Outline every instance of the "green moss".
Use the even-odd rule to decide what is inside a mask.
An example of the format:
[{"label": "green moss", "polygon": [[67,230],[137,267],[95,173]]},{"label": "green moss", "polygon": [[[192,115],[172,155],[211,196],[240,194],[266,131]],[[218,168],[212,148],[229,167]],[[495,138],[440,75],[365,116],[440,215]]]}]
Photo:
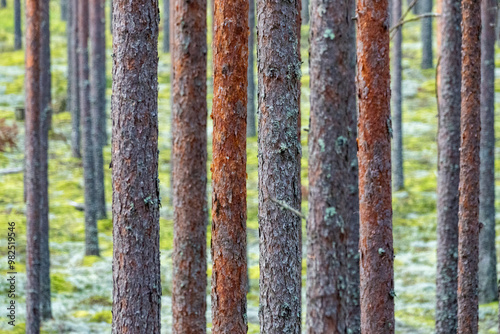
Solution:
[{"label": "green moss", "polygon": [[51,292],[54,293],[71,293],[76,291],[76,288],[70,282],[66,280],[66,274],[53,273],[50,275],[51,281]]},{"label": "green moss", "polygon": [[95,313],[90,319],[89,321],[92,322],[105,322],[109,324],[113,323],[112,322],[112,315],[111,310],[107,310],[109,311],[103,311]]}]

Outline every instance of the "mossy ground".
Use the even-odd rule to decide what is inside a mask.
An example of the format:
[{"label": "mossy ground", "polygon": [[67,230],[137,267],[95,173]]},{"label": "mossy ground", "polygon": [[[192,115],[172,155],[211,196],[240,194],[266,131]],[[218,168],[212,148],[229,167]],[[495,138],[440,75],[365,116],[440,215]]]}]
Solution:
[{"label": "mossy ground", "polygon": [[[396,333],[432,333],[434,324],[436,250],[436,149],[437,115],[435,92],[435,70],[419,70],[420,58],[419,23],[411,23],[404,27],[403,65],[404,127],[405,190],[394,193],[394,226],[396,305]],[[43,333],[104,333],[110,331],[112,282],[111,269],[112,245],[112,218],[99,221],[99,241],[103,257],[84,257],[84,229],[83,214],[72,206],[72,202],[83,203],[82,162],[70,156],[71,116],[66,110],[53,116],[53,127],[50,134],[50,224],[51,270],[54,319],[43,324]],[[162,333],[169,333],[171,324],[171,293],[173,230],[170,185],[170,157],[171,141],[170,122],[169,55],[160,52],[159,81],[159,150],[159,173],[162,201],[161,217],[162,303]],[[13,51],[13,0],[8,0],[8,8],[0,10],[0,117],[18,125],[19,132],[17,149],[0,155],[0,169],[23,166],[24,123],[14,121],[14,108],[23,105],[24,67],[24,51]],[[18,261],[16,268],[18,272],[18,326],[10,327],[2,314],[0,324],[0,333],[24,333],[25,235],[25,206],[23,200],[23,174],[0,175],[0,222],[16,221]],[[247,168],[249,272],[251,288],[248,298],[249,333],[259,333],[258,318],[258,240],[257,143],[256,138],[249,138]],[[66,61],[65,23],[60,20],[59,1],[52,0],[51,5],[53,100],[54,107],[64,105]],[[308,126],[309,110],[308,37],[308,26],[302,26],[302,53],[303,66],[301,108],[303,129]],[[480,333],[497,333],[497,302],[480,306]],[[104,149],[104,167],[109,217],[111,199],[110,146]],[[307,131],[302,131],[302,183],[307,188]],[[210,111],[212,96],[211,71],[211,53],[209,47],[207,103]],[[210,164],[212,123],[209,117],[208,126],[209,142],[207,171]],[[108,99],[111,92],[111,57],[108,57]],[[6,238],[0,240],[0,258],[6,258]],[[0,261],[1,281],[5,282],[6,261]],[[8,300],[5,292],[0,295],[0,305],[6,305]],[[111,54],[111,37],[107,35],[108,54]],[[207,246],[210,245],[210,226],[208,226]],[[307,200],[303,201],[302,209],[307,213]],[[207,286],[207,305],[210,306],[209,289]],[[208,195],[210,204],[211,187],[209,179]],[[497,174],[500,173],[500,163],[496,161]],[[207,275],[210,281],[211,267],[210,261]],[[306,274],[303,259],[303,283]],[[210,327],[210,313],[206,315]],[[109,135],[110,122],[108,118],[107,123]],[[496,122],[499,131],[500,122]]]}]

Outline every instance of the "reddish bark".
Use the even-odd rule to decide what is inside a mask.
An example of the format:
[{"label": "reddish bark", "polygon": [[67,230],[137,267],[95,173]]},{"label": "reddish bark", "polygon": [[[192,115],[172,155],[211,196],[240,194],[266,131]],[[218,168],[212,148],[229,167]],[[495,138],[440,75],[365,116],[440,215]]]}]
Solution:
[{"label": "reddish bark", "polygon": [[360,0],[357,4],[358,75],[357,76],[359,105],[358,140],[360,219],[360,278],[361,332],[365,334],[381,334],[394,333],[394,310],[393,251],[391,194],[391,143],[389,47],[389,34],[388,1]]},{"label": "reddish bark", "polygon": [[114,55],[113,72],[112,118],[113,122],[112,140],[113,226],[113,314],[112,332],[116,334],[125,334],[160,333],[160,315],[161,293],[159,240],[159,209],[160,205],[158,171],[158,83],[157,79],[158,57],[158,37],[159,9],[157,0],[114,0],[113,5],[114,9],[113,32],[113,51]]},{"label": "reddish bark", "polygon": [[214,13],[214,28],[215,36],[213,44],[214,65],[214,93],[212,117],[214,122],[213,139],[213,162],[211,167],[213,184],[212,213],[212,258],[213,262],[212,277],[212,332],[217,334],[224,333],[247,333],[246,306],[247,275],[246,254],[246,144],[247,88],[248,31],[248,1],[244,0],[227,1],[223,0],[215,0]]},{"label": "reddish bark", "polygon": [[207,183],[207,136],[206,121],[207,117],[206,84],[207,47],[206,38],[206,0],[176,0],[172,2],[175,9],[174,13],[173,68],[174,73],[173,90],[173,148],[172,157],[174,169],[173,174],[174,236],[172,299],[173,325],[173,333],[186,334],[206,333],[206,286],[207,282],[206,271],[206,243],[207,213],[206,187]]},{"label": "reddish bark", "polygon": [[25,175],[26,199],[26,224],[27,228],[26,265],[27,280],[26,291],[26,334],[38,334],[40,330],[40,272],[41,250],[39,241],[40,235],[40,217],[41,195],[39,178],[40,166],[41,102],[40,80],[41,58],[41,35],[42,13],[41,1],[35,0],[26,0],[26,51],[25,64],[26,68],[25,85],[26,130],[25,151],[26,170]]},{"label": "reddish bark", "polygon": [[458,332],[462,334],[476,334],[478,330],[478,277],[479,209],[480,134],[481,130],[480,115],[481,52],[480,40],[481,28],[481,2],[476,0],[462,0],[462,65],[461,142],[459,200],[459,235],[458,258]]}]

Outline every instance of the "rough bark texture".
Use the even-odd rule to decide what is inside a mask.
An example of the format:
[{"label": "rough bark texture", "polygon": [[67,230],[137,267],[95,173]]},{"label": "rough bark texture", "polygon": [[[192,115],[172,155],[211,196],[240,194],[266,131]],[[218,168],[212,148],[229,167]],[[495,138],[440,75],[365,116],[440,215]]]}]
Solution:
[{"label": "rough bark texture", "polygon": [[213,263],[212,276],[212,334],[247,333],[246,295],[247,285],[246,241],[246,140],[247,100],[248,18],[249,5],[247,0],[215,0],[214,11],[214,40],[213,45],[214,65],[214,93],[212,117],[214,122],[213,139],[213,162],[211,167],[213,184],[212,209],[212,247],[211,251]]},{"label": "rough bark texture", "polygon": [[82,151],[84,179],[85,217],[85,251],[86,255],[99,255],[96,209],[95,203],[96,199],[94,176],[94,153],[92,133],[92,120],[90,99],[89,70],[89,54],[88,49],[89,27],[89,3],[86,1],[79,1],[78,29],[79,55],[78,54],[79,70],[80,116],[82,135]]},{"label": "rough bark texture", "polygon": [[105,0],[89,0],[90,26],[90,43],[91,47],[90,80],[90,91],[92,128],[91,129],[94,171],[95,213],[97,219],[103,219],[107,217],[106,210],[104,179],[104,175],[103,146],[105,146],[107,141],[106,130],[106,63],[105,28]]},{"label": "rough bark texture", "polygon": [[173,85],[173,145],[172,159],[175,160],[173,174],[174,238],[172,296],[173,333],[184,334],[206,333],[206,300],[207,270],[206,256],[207,202],[206,198],[207,182],[207,104],[206,99],[207,91],[206,82],[207,50],[206,33],[207,25],[206,20],[207,0],[174,0],[174,22],[173,69],[175,73]]},{"label": "rough bark texture", "polygon": [[[312,0],[311,5],[310,61],[311,91],[311,107],[309,141],[309,219],[307,223],[307,333],[360,333],[359,280],[359,255],[358,251],[359,233],[358,170],[356,140],[356,99],[355,76],[356,57],[354,15],[354,0],[335,1]],[[317,9],[324,8],[324,13]]]},{"label": "rough bark texture", "polygon": [[[310,1],[308,0],[300,0],[302,1],[301,8],[302,23],[306,25],[309,24],[310,16],[309,10],[310,6]],[[314,13],[313,14],[314,16]]]},{"label": "rough bark texture", "polygon": [[495,154],[494,110],[495,52],[495,30],[497,22],[497,0],[483,0],[481,8],[482,24],[481,49],[481,108],[480,169],[480,195],[479,220],[483,225],[479,235],[479,303],[488,303],[498,300],[495,240],[495,185],[494,164]]},{"label": "rough bark texture", "polygon": [[22,38],[21,17],[21,5],[20,0],[14,0],[14,49],[17,50],[21,50],[22,48]]},{"label": "rough bark texture", "polygon": [[112,140],[113,218],[114,222],[113,233],[114,244],[113,259],[113,313],[112,332],[116,334],[130,333],[136,334],[147,333],[160,334],[160,312],[161,296],[159,234],[159,208],[160,204],[158,170],[158,82],[157,78],[158,60],[158,41],[159,9],[157,0],[137,0],[133,2],[126,0],[114,0],[113,45],[114,60],[113,71],[112,119],[113,123]]},{"label": "rough bark texture", "polygon": [[481,50],[480,40],[481,30],[481,2],[476,0],[462,0],[462,62],[461,141],[459,200],[459,235],[458,258],[458,334],[476,334],[478,330],[478,274],[479,212],[480,133],[481,129],[480,114]]},{"label": "rough bark texture", "polygon": [[389,33],[388,0],[359,0],[357,6],[357,44],[358,72],[357,77],[359,108],[358,139],[360,218],[360,276],[361,332],[365,334],[381,334],[394,333],[395,324],[394,319],[393,246],[392,229],[391,182],[391,142],[389,47]]},{"label": "rough bark texture", "polygon": [[41,259],[40,234],[40,212],[41,202],[40,179],[40,150],[41,96],[40,88],[41,50],[41,35],[42,13],[41,1],[35,0],[26,0],[26,52],[25,63],[26,67],[25,86],[26,129],[25,152],[26,169],[25,173],[26,199],[26,220],[27,232],[26,237],[27,241],[26,250],[26,272],[27,276],[26,291],[26,334],[38,334],[40,330],[40,263]]},{"label": "rough bark texture", "polygon": [[248,43],[248,47],[249,51],[248,56],[248,68],[247,72],[248,86],[247,96],[248,100],[247,107],[247,137],[256,137],[256,121],[255,98],[255,64],[254,56],[255,44],[254,39],[255,41],[255,0],[248,0],[249,4],[249,30],[250,28]]},{"label": "rough bark texture", "polygon": [[437,215],[437,248],[436,309],[436,334],[455,334],[457,330],[457,281],[458,237],[458,213],[459,197],[458,192],[460,168],[460,110],[461,99],[460,95],[461,85],[461,0],[442,0],[439,30],[440,42],[438,73],[438,154]]},{"label": "rough bark texture", "polygon": [[73,157],[81,158],[81,143],[80,120],[80,109],[79,70],[79,54],[78,29],[79,11],[78,0],[69,0],[72,1],[71,10],[72,8],[71,32],[72,36],[71,41],[72,44],[69,46],[71,54],[71,61],[73,65],[71,84],[71,116],[72,126],[71,141],[72,153]]},{"label": "rough bark texture", "polygon": [[170,52],[170,0],[163,0],[163,2],[164,14],[162,15],[163,19],[163,52],[166,53]]},{"label": "rough bark texture", "polygon": [[259,216],[260,258],[260,330],[262,334],[279,333],[297,334],[301,332],[301,219],[294,213],[281,207],[274,200],[283,201],[295,209],[300,210],[301,206],[300,169],[301,148],[298,128],[300,113],[300,80],[301,74],[299,48],[300,38],[297,25],[300,21],[300,0],[285,2],[272,0],[258,2],[258,64],[259,118],[258,148],[259,156]]},{"label": "rough bark texture", "polygon": [[[392,152],[393,184],[393,188],[396,190],[400,190],[404,188],[403,157],[403,145],[402,122],[402,30],[400,26],[396,32],[393,39],[393,51],[392,66],[393,70],[392,77],[392,106],[393,140]],[[399,22],[402,14],[402,0],[392,0],[392,13],[391,17],[393,26]]]},{"label": "rough bark texture", "polygon": [[41,315],[42,319],[52,319],[50,280],[50,261],[49,238],[49,214],[48,171],[48,135],[51,124],[52,109],[51,102],[51,71],[50,38],[50,11],[49,0],[41,0],[42,19],[41,34],[41,66],[40,83],[41,103],[40,144],[41,148],[40,155],[40,186],[41,190],[40,227],[40,241],[41,263],[40,275],[41,283],[40,289]]},{"label": "rough bark texture", "polygon": [[[432,24],[432,17],[421,18],[421,30],[422,52],[422,58],[421,69],[429,69],[433,67],[433,47]],[[433,4],[433,0],[418,0],[421,1],[420,5],[420,9],[421,13],[428,13],[432,12]]]}]

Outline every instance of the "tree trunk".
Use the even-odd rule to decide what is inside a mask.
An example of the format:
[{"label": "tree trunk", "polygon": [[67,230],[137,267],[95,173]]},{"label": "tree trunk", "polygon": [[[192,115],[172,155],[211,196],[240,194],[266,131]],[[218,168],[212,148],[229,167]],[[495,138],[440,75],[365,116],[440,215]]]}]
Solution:
[{"label": "tree trunk", "polygon": [[[258,2],[258,43],[259,139],[258,143],[259,161],[260,287],[260,306],[259,313],[261,334],[280,333],[300,334],[301,325],[301,218],[294,213],[279,206],[274,200],[283,201],[296,210],[301,210],[300,162],[301,150],[298,125],[300,124],[300,87],[301,65],[299,51],[300,39],[298,23],[300,22],[300,0],[288,2]],[[280,24],[288,21],[288,25]]]},{"label": "tree trunk", "polygon": [[[311,7],[312,14],[310,41],[311,108],[309,138],[309,219],[307,223],[307,333],[360,333],[359,282],[359,257],[358,253],[359,233],[358,170],[356,139],[356,103],[355,70],[356,48],[354,20],[346,19],[354,16],[354,1],[312,0]],[[327,8],[325,12],[321,14],[319,7]]]},{"label": "tree trunk", "polygon": [[67,49],[67,91],[66,106],[67,110],[71,111],[72,101],[73,97],[72,96],[72,85],[74,66],[72,54],[73,52],[72,47],[73,43],[72,26],[73,16],[73,11],[72,7],[73,1],[71,0],[67,0],[67,13],[66,27]]},{"label": "tree trunk", "polygon": [[[393,111],[392,115],[393,129],[393,136],[394,138],[392,150],[393,168],[393,188],[396,190],[400,190],[404,188],[403,157],[403,144],[402,121],[402,29],[400,26],[396,32],[393,41],[393,52],[392,67],[393,65],[392,93]],[[399,22],[402,14],[402,0],[392,0],[392,24],[393,26]]]},{"label": "tree trunk", "polygon": [[[301,8],[302,23],[306,25],[309,24],[310,16],[309,9],[310,5],[309,4],[309,0],[300,0],[302,1]],[[314,13],[313,14],[314,16]]]},{"label": "tree trunk", "polygon": [[26,290],[26,334],[40,334],[40,263],[41,259],[40,234],[41,204],[40,173],[40,158],[42,149],[40,145],[41,131],[41,94],[40,90],[41,50],[41,37],[42,11],[41,1],[35,0],[26,0],[26,56],[25,97],[26,119],[25,159],[26,165],[25,179],[26,193],[26,225],[27,229],[26,236],[27,241],[26,250],[26,273],[27,277]]},{"label": "tree trunk", "polygon": [[69,46],[71,54],[71,61],[73,65],[72,73],[71,86],[72,90],[71,95],[71,117],[72,125],[71,144],[73,157],[81,158],[81,143],[80,120],[80,108],[79,71],[79,52],[78,23],[80,19],[79,16],[78,0],[69,0],[72,1],[71,7],[72,11],[72,20],[70,21],[72,38],[71,39],[71,45]]},{"label": "tree trunk", "polygon": [[474,0],[462,0],[462,73],[461,132],[460,165],[459,206],[459,234],[458,267],[458,333],[465,334],[478,334],[478,271],[479,215],[480,135],[481,130],[480,109],[481,55],[480,37],[481,33],[481,2]]},{"label": "tree trunk", "polygon": [[483,225],[479,235],[479,303],[488,303],[498,300],[495,239],[495,168],[494,163],[495,157],[494,106],[495,56],[495,29],[497,22],[497,0],[483,0],[481,8],[482,24],[481,47],[481,107],[480,170],[480,195],[479,220]]},{"label": "tree trunk", "polygon": [[61,19],[63,21],[67,21],[68,15],[68,3],[72,0],[60,0]]},{"label": "tree trunk", "polygon": [[248,69],[247,73],[248,87],[248,91],[247,116],[247,137],[256,137],[256,123],[255,100],[255,93],[254,56],[254,52],[255,48],[254,44],[255,36],[255,0],[249,0],[249,27],[250,31],[248,41],[249,41],[248,46],[249,51],[248,56]]},{"label": "tree trunk", "polygon": [[106,73],[105,18],[105,0],[92,0],[89,2],[90,24],[90,43],[91,47],[90,82],[90,90],[91,110],[92,128],[91,130],[94,168],[95,213],[97,219],[106,219],[106,207],[104,181],[104,173],[103,148],[106,144],[106,87]]},{"label": "tree trunk", "polygon": [[166,53],[170,52],[170,0],[163,0],[163,6],[164,10],[163,19],[163,52]]},{"label": "tree trunk", "polygon": [[22,48],[22,38],[21,17],[21,5],[20,0],[14,0],[14,49],[17,50],[21,50]]},{"label": "tree trunk", "polygon": [[[173,4],[175,8],[174,15],[173,67],[175,81],[173,83],[173,145],[172,159],[175,160],[173,174],[174,234],[172,298],[173,326],[173,333],[206,333],[206,299],[207,271],[206,254],[207,206],[207,94],[206,79],[207,53],[206,25],[207,0],[175,0]],[[163,25],[168,25],[168,19]]]},{"label": "tree trunk", "polygon": [[458,216],[459,196],[458,191],[460,171],[460,110],[461,99],[460,95],[461,87],[461,0],[442,0],[440,24],[440,44],[438,74],[438,178],[437,191],[438,197],[437,204],[437,246],[436,313],[436,334],[442,334],[457,333],[457,275],[458,233]]},{"label": "tree trunk", "polygon": [[387,334],[394,333],[395,322],[394,315],[393,246],[392,229],[391,180],[391,143],[389,46],[388,1],[362,0],[357,4],[358,72],[357,78],[359,103],[358,140],[360,218],[360,275],[361,333],[366,334]]},{"label": "tree trunk", "polygon": [[212,258],[213,262],[212,277],[212,334],[232,333],[237,334],[247,332],[246,293],[247,287],[246,236],[246,147],[247,95],[248,26],[249,6],[247,0],[215,0],[214,21],[213,63],[214,69],[214,93],[212,117],[214,121],[213,140],[213,162],[211,167],[213,184],[212,209]]},{"label": "tree trunk", "polygon": [[40,289],[41,317],[45,320],[52,318],[50,279],[50,261],[49,238],[49,213],[48,170],[48,135],[51,124],[52,109],[51,102],[51,65],[50,42],[50,5],[49,0],[43,0],[41,3],[42,19],[41,34],[41,66],[40,83],[41,103],[40,144],[41,148],[40,155],[40,186],[41,190],[40,225],[40,247],[41,259],[40,280],[41,278]]},{"label": "tree trunk", "polygon": [[7,3],[6,0],[1,0],[0,4],[0,8],[5,8],[7,7]]},{"label": "tree trunk", "polygon": [[92,133],[92,123],[90,99],[89,70],[88,42],[89,34],[89,3],[86,1],[79,1],[78,29],[79,55],[79,82],[80,104],[80,117],[82,133],[82,142],[84,182],[85,214],[85,239],[86,255],[99,255],[97,222],[96,217],[96,197],[94,177],[94,153]]},{"label": "tree trunk", "polygon": [[159,208],[160,204],[158,170],[158,42],[159,8],[157,0],[137,0],[133,2],[126,0],[114,0],[113,39],[113,80],[112,111],[113,127],[112,136],[113,232],[114,247],[113,256],[113,313],[112,334],[124,333],[137,334],[145,333],[160,334],[160,316],[161,294],[159,238]]},{"label": "tree trunk", "polygon": [[113,9],[114,5],[113,7],[113,1],[115,0],[111,0],[110,3],[110,12],[109,10],[110,20],[109,19],[110,23],[109,26],[110,30],[110,34],[113,35],[113,15],[114,17]]},{"label": "tree trunk", "polygon": [[[433,47],[432,24],[432,17],[421,18],[421,29],[422,51],[422,58],[421,69],[429,69],[433,67]],[[421,1],[420,7],[421,9],[421,13],[431,13],[433,8],[433,0],[418,0]]]}]

